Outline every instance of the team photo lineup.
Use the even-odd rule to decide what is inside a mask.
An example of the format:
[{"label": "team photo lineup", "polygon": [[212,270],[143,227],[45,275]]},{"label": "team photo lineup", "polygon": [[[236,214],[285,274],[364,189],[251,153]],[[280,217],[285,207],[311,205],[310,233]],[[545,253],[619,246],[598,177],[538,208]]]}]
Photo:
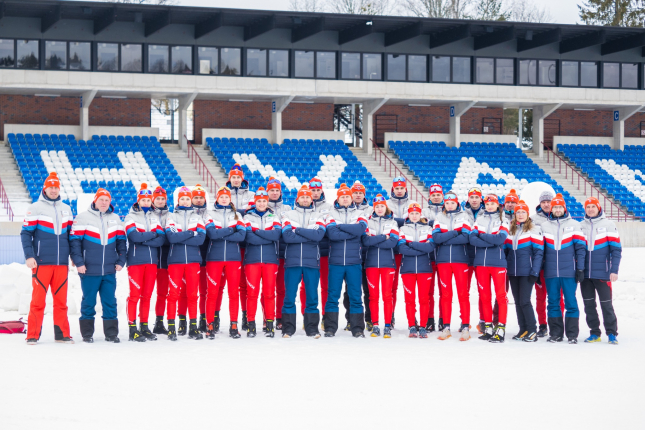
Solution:
[{"label": "team photo lineup", "polygon": [[[495,194],[484,195],[475,184],[463,198],[437,184],[430,185],[427,207],[409,199],[405,177],[394,178],[389,199],[380,194],[368,202],[363,184],[342,184],[333,196],[325,196],[321,179],[313,178],[298,190],[294,208],[282,203],[282,183],[274,177],[256,191],[250,190],[240,164],[229,170],[227,185],[218,189],[213,202],[207,205],[207,191],[200,185],[178,188],[173,213],[167,207],[174,190],[151,189],[143,182],[124,221],[113,211],[110,191],[98,189],[89,208],[73,219],[71,208],[60,200],[60,180],[54,171],[46,179],[39,200],[28,208],[20,234],[27,267],[32,270],[32,294],[27,329],[27,345],[37,345],[41,336],[47,291],[52,293],[55,342],[73,344],[67,312],[67,294],[70,265],[74,265],[81,279],[82,297],[79,324],[83,342],[94,342],[97,296],[101,302],[104,338],[107,342],[120,343],[116,295],[116,271],[127,270],[129,291],[126,308],[129,341],[141,342],[160,339],[215,339],[220,332],[233,338],[261,336],[289,338],[298,334],[297,313],[303,314],[303,331],[309,338],[334,337],[340,328],[350,332],[355,338],[392,336],[399,284],[404,291],[408,337],[471,340],[471,329],[476,329],[478,339],[494,343],[505,343],[510,289],[520,331],[511,338],[517,341],[579,342],[581,310],[576,295],[579,286],[589,333],[584,342],[601,342],[601,330],[596,295],[599,299],[605,333],[610,344],[617,344],[617,320],[612,303],[612,282],[617,282],[622,250],[617,228],[605,215],[597,198],[591,197],[584,202],[585,218],[579,223],[569,215],[563,195],[543,191],[534,214],[513,189],[502,200]],[[225,287],[229,311],[228,332],[220,316]],[[452,317],[453,283],[461,315]],[[155,321],[149,323],[152,294],[156,294]],[[470,316],[470,300],[478,300],[479,316]],[[343,318],[339,316],[341,295],[344,307]],[[531,303],[534,288],[536,307]]]}]

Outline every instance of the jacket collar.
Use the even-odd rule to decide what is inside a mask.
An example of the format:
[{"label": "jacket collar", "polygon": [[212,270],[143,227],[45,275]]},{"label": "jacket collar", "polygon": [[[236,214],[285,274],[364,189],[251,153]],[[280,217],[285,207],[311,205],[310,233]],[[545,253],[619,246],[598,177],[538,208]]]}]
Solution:
[{"label": "jacket collar", "polygon": [[258,216],[261,217],[269,213],[273,214],[274,213],[272,209],[269,207],[266,208],[268,209],[264,212],[260,213],[254,205],[252,208],[247,211],[246,210],[246,214],[253,214]]},{"label": "jacket collar", "polygon": [[553,210],[548,216],[548,220],[551,221],[564,221],[570,219],[571,219],[571,217],[567,209],[565,212],[562,217],[558,218],[555,218],[553,215]]},{"label": "jacket collar", "polygon": [[300,205],[296,202],[294,205],[294,209],[297,211],[301,212],[312,211],[312,212],[316,210],[315,209],[313,202],[309,207],[304,207]]},{"label": "jacket collar", "polygon": [[597,216],[595,217],[589,217],[589,216],[585,214],[585,220],[598,220],[603,219],[605,218],[605,214],[604,211],[601,210]]},{"label": "jacket collar", "polygon": [[[92,203],[88,211],[91,213],[92,213],[97,216],[101,215],[100,214],[100,212],[96,207],[94,203]],[[114,212],[114,208],[113,205],[110,204],[109,208],[108,209],[105,213],[106,215],[110,214]]]},{"label": "jacket collar", "polygon": [[52,204],[56,202],[60,202],[61,200],[61,198],[60,193],[58,197],[59,198],[53,199],[48,198],[43,190],[38,200],[41,202],[46,202],[44,203]]},{"label": "jacket collar", "polygon": [[352,203],[347,207],[341,206],[337,201],[334,202],[334,207],[336,210],[340,210],[347,209],[348,211],[352,211],[357,209],[357,207],[354,202],[350,202]]},{"label": "jacket collar", "polygon": [[374,211],[370,217],[370,219],[376,219],[380,218],[385,219],[393,219],[393,213],[387,214],[386,214],[383,216],[382,217],[377,215]]},{"label": "jacket collar", "polygon": [[392,198],[390,199],[403,200],[404,200],[408,198],[408,193],[406,189],[406,193],[401,197],[397,197],[394,192],[395,191],[391,191],[390,197]]},{"label": "jacket collar", "polygon": [[232,186],[230,181],[228,181],[227,180],[226,185],[229,189],[238,191],[239,190],[247,190],[249,189],[249,185],[248,180],[244,179],[243,180],[240,187],[234,187]]}]

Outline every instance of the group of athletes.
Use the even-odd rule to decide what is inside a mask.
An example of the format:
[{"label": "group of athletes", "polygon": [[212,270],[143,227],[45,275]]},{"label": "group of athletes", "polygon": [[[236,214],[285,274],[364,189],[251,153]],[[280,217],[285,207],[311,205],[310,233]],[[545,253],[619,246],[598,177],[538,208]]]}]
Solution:
[{"label": "group of athletes", "polygon": [[[214,203],[207,208],[206,191],[200,186],[178,189],[173,213],[168,210],[166,191],[160,187],[151,190],[143,183],[124,222],[113,211],[110,192],[99,188],[89,209],[73,219],[71,209],[59,199],[60,183],[55,172],[46,179],[40,199],[28,208],[21,234],[26,263],[33,273],[33,290],[27,330],[27,344],[36,344],[40,338],[47,291],[52,289],[55,342],[73,343],[67,315],[67,284],[70,258],[81,278],[82,293],[80,331],[84,342],[93,342],[97,295],[101,298],[104,339],[119,343],[115,273],[127,266],[129,293],[126,306],[130,341],[153,341],[161,334],[174,341],[185,334],[191,339],[214,338],[220,331],[220,311],[225,286],[228,294],[230,323],[228,333],[233,338],[257,336],[259,327],[266,337],[274,337],[277,329],[285,339],[295,335],[298,290],[307,337],[334,337],[339,327],[339,304],[344,284],[344,328],[355,337],[391,337],[400,278],[403,285],[408,330],[410,338],[425,338],[437,330],[439,340],[450,339],[453,287],[457,293],[460,312],[459,341],[470,340],[470,285],[477,285],[479,312],[479,339],[495,343],[505,342],[508,303],[507,290],[512,291],[520,331],[512,339],[531,343],[548,335],[548,341],[577,343],[580,316],[575,292],[580,284],[590,336],[584,342],[600,342],[601,336],[596,294],[599,298],[605,331],[611,344],[617,344],[617,323],[612,303],[612,282],[616,281],[622,252],[616,225],[606,218],[596,197],[585,201],[586,218],[580,223],[571,218],[561,195],[543,192],[536,213],[529,217],[529,208],[512,190],[501,203],[496,195],[483,195],[479,187],[472,188],[463,207],[455,193],[432,184],[426,208],[408,198],[406,178],[394,178],[389,200],[380,194],[368,203],[363,184],[341,185],[333,202],[326,201],[321,180],[314,178],[300,188],[293,208],[282,202],[282,183],[272,178],[256,192],[250,190],[240,165],[233,166],[226,186],[218,189]],[[148,327],[151,298],[156,286],[155,325]],[[256,324],[258,299],[262,310],[261,324]],[[435,288],[438,292],[439,312],[435,321]],[[530,299],[536,286],[536,311]],[[382,320],[379,314],[379,302],[383,302]]]}]

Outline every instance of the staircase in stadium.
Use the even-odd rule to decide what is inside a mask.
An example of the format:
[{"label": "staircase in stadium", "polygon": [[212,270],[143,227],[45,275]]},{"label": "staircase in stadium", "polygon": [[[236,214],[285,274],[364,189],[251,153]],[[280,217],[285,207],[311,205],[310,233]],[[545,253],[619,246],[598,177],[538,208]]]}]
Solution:
[{"label": "staircase in stadium", "polygon": [[[390,176],[388,167],[386,163],[379,164],[379,163],[375,158],[374,154],[368,154],[361,148],[351,148],[352,151],[357,158],[372,174],[383,187],[384,189],[389,191],[392,186],[392,179],[397,175]],[[415,186],[421,191],[423,191],[424,187],[420,182],[414,179],[411,173],[396,156],[392,154],[388,154],[394,166],[395,166],[404,173],[413,184]],[[389,198],[389,196],[384,197]]]},{"label": "staircase in stadium", "polygon": [[526,152],[526,154],[530,159],[547,173],[552,178],[557,181],[560,186],[568,192],[579,202],[583,204],[587,197],[583,191],[579,190],[577,186],[572,184],[571,179],[571,171],[568,176],[560,172],[560,170],[547,162],[546,158],[541,158],[532,152]]},{"label": "staircase in stadium", "polygon": [[[161,146],[171,162],[186,185],[191,187],[197,184],[201,184],[203,182],[203,178],[195,168],[191,160],[187,157],[187,153],[181,150],[178,144],[162,144]],[[169,193],[175,190],[167,190],[168,194]]]},{"label": "staircase in stadium", "polygon": [[[9,146],[5,143],[0,145],[0,178],[9,198],[14,215],[14,221],[22,221],[27,207],[32,202],[15,160],[10,150]],[[9,221],[9,216],[2,206],[0,206],[0,221]]]}]

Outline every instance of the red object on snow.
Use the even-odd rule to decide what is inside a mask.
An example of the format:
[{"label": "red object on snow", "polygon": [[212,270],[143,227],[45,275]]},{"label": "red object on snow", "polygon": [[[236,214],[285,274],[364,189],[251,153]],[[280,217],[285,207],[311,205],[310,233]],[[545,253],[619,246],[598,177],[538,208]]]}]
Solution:
[{"label": "red object on snow", "polygon": [[26,333],[25,326],[27,325],[22,321],[21,317],[19,321],[0,321],[0,334]]}]

